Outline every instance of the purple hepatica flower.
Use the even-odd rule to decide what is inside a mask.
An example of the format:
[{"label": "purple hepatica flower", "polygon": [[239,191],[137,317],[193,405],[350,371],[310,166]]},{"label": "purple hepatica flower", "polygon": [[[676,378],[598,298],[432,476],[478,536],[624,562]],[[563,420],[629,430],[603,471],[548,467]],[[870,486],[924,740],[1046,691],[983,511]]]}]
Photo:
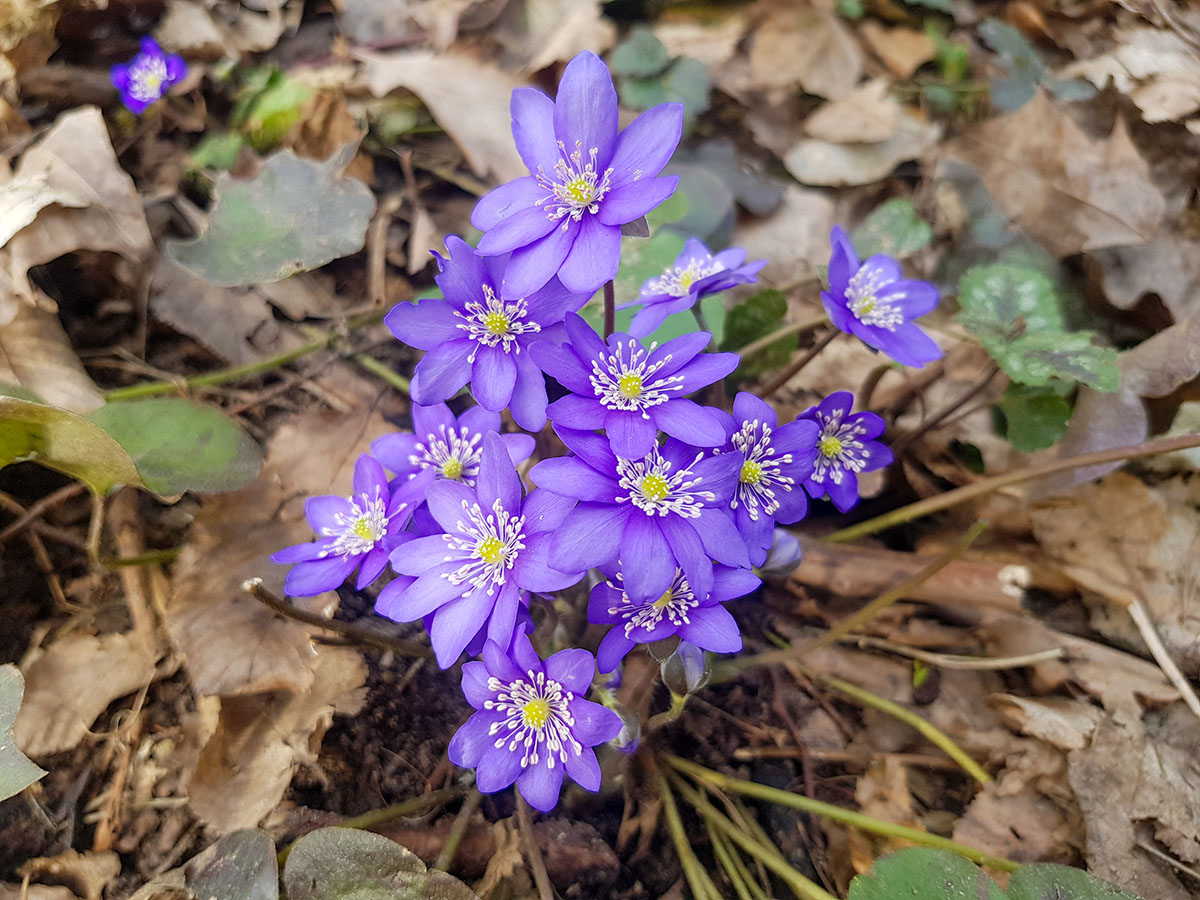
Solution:
[{"label": "purple hepatica flower", "polygon": [[818,451],[819,427],[812,421],[795,421],[779,427],[776,413],[771,406],[752,394],[742,392],[735,397],[732,420],[726,417],[730,438],[726,451],[739,457],[741,461],[738,483],[731,502],[735,524],[748,545],[751,563],[756,566],[762,565],[772,542],[775,522],[796,523],[807,514],[807,496],[802,487],[812,474]]},{"label": "purple hepatica flower", "polygon": [[[500,431],[501,416],[477,406],[469,409],[456,419],[445,403],[431,406],[412,405],[413,433],[393,433],[377,439],[371,446],[371,453],[400,479],[409,480],[428,468],[434,470],[437,478],[458,481],[469,487],[475,486],[482,454],[484,435]],[[501,439],[514,465],[518,465],[530,456],[535,446],[534,437],[524,434],[502,434]]]},{"label": "purple hepatica flower", "polygon": [[681,136],[683,108],[679,103],[662,104],[644,113],[618,136],[618,100],[608,68],[594,53],[584,51],[566,66],[555,102],[534,88],[517,88],[510,101],[515,146],[532,174],[502,185],[483,197],[472,212],[472,225],[485,232],[478,246],[482,255],[513,254],[505,275],[504,296],[526,296],[556,275],[570,290],[591,293],[615,276],[619,265],[621,225],[637,220],[670,196],[678,184],[678,176],[656,177],[674,152]]},{"label": "purple hepatica flower", "polygon": [[550,532],[576,504],[568,498],[537,490],[522,501],[522,485],[498,433],[487,434],[475,489],[445,478],[435,483],[425,492],[430,511],[444,533],[418,538],[403,545],[389,558],[393,569],[400,575],[417,577],[413,582],[398,580],[382,589],[375,610],[396,621],[410,621],[432,614],[429,636],[440,666],[447,669],[484,627],[488,638],[506,647],[511,642],[520,604],[529,602],[526,592],[552,591],[571,586],[582,577],[584,566],[564,573],[550,564]]},{"label": "purple hepatica flower", "polygon": [[657,599],[669,588],[676,570],[680,568],[697,594],[708,594],[713,586],[713,559],[730,566],[749,566],[746,546],[728,514],[728,504],[737,476],[738,462],[731,454],[708,456],[673,439],[637,460],[617,458],[601,435],[557,427],[558,434],[577,456],[540,461],[529,474],[543,488],[582,501],[563,521],[556,531],[552,557],[558,565],[575,570],[621,561],[626,591],[636,600]]},{"label": "purple hepatica flower", "polygon": [[848,236],[836,225],[831,232],[832,251],[828,271],[830,289],[821,293],[823,304],[832,322],[840,331],[857,337],[869,346],[884,353],[903,365],[918,367],[942,357],[942,350],[912,320],[933,310],[938,305],[938,290],[927,282],[903,278],[899,262],[879,253],[860,263]]},{"label": "purple hepatica flower", "polygon": [[656,599],[632,600],[624,589],[622,574],[613,567],[608,567],[608,580],[594,586],[589,598],[588,619],[592,623],[613,625],[602,641],[596,653],[600,672],[609,673],[636,644],[657,641],[676,635],[704,649],[720,653],[731,653],[741,649],[742,643],[737,624],[721,603],[749,594],[761,583],[749,570],[723,566],[715,566],[712,591],[705,595],[695,593],[681,570],[677,569],[668,588]]},{"label": "purple hepatica flower", "polygon": [[400,341],[428,352],[416,367],[411,387],[414,402],[428,406],[447,400],[469,381],[474,398],[487,410],[498,413],[509,406],[516,424],[529,431],[539,431],[545,424],[547,398],[542,374],[525,349],[533,342],[562,337],[557,327],[567,313],[583,306],[589,295],[569,292],[557,279],[548,279],[516,299],[498,297],[507,259],[481,257],[459,237],[451,235],[444,241],[451,254],[437,280],[446,298],[425,298],[416,303],[398,303],[387,315],[384,322]]},{"label": "purple hepatica flower", "polygon": [[524,632],[517,634],[507,654],[497,642],[489,641],[484,647],[483,660],[465,663],[462,673],[462,689],[469,703],[477,710],[452,738],[447,750],[450,760],[460,766],[477,768],[476,783],[481,792],[490,793],[504,789],[515,781],[523,798],[536,809],[549,812],[558,801],[564,772],[587,790],[596,791],[600,786],[601,772],[593,747],[617,737],[623,723],[614,712],[584,698],[596,671],[593,655],[582,649],[565,649],[541,661]]},{"label": "purple hepatica flower", "polygon": [[742,248],[729,248],[714,256],[699,239],[691,238],[685,244],[682,252],[672,267],[668,267],[661,276],[649,279],[643,285],[637,299],[616,307],[622,309],[641,304],[643,308],[634,317],[628,332],[640,338],[656,330],[668,316],[692,308],[702,297],[722,292],[736,285],[757,282],[756,273],[767,263],[766,259],[744,264],[746,253]]},{"label": "purple hepatica flower", "polygon": [[817,442],[818,453],[813,473],[804,486],[813,498],[828,496],[838,510],[844,513],[858,502],[858,473],[879,469],[891,463],[893,458],[890,449],[874,439],[884,432],[884,421],[872,412],[849,413],[854,399],[850,392],[840,391],[831,394],[819,404],[805,411],[797,419],[814,421],[820,430]]},{"label": "purple hepatica flower", "polygon": [[154,39],[146,37],[141,40],[141,51],[126,65],[113,65],[110,71],[111,82],[118,89],[122,103],[133,113],[140,114],[150,105],[162,97],[171,86],[184,78],[189,70],[182,57],[172,54],[166,54]]},{"label": "purple hepatica flower", "polygon": [[292,596],[312,596],[339,587],[361,563],[356,589],[361,590],[377,578],[394,548],[413,537],[403,531],[433,477],[431,473],[409,483],[399,490],[391,492],[383,466],[368,454],[363,454],[355,464],[354,492],[350,497],[330,496],[312,497],[305,503],[306,516],[319,536],[314,542],[291,546],[272,555],[272,562],[294,565],[285,582],[285,592]]},{"label": "purple hepatica flower", "polygon": [[537,345],[531,353],[544,371],[573,393],[550,404],[546,412],[556,425],[579,430],[605,429],[615,455],[628,459],[641,459],[656,445],[659,430],[698,447],[718,446],[725,440],[724,430],[716,413],[682,397],[723,378],[737,367],[740,358],[734,353],[702,353],[712,336],[702,332],[681,335],[660,346],[643,347],[637,339],[615,332],[606,344],[582,318],[571,313],[564,322],[570,342],[559,346],[548,342]]}]

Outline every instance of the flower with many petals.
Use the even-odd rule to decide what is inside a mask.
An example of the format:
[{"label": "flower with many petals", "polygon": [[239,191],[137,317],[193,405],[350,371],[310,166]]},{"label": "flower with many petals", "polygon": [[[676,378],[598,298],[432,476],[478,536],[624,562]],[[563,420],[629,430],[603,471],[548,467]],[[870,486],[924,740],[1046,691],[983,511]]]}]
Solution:
[{"label": "flower with many petals", "polygon": [[877,254],[860,263],[849,238],[840,227],[835,226],[831,234],[832,251],[828,271],[829,289],[821,293],[823,304],[834,326],[841,331],[857,337],[870,347],[881,351],[903,365],[918,367],[942,357],[942,350],[912,320],[933,310],[938,304],[938,290],[932,285],[923,281],[903,278],[899,262],[885,255]]},{"label": "flower with many petals", "polygon": [[497,642],[487,641],[483,651],[483,660],[465,663],[462,673],[462,691],[476,711],[452,738],[447,751],[451,761],[459,766],[476,768],[476,785],[481,792],[494,793],[516,782],[517,789],[530,805],[543,812],[556,806],[565,773],[587,790],[598,791],[602,775],[593,747],[617,737],[623,725],[618,715],[603,706],[585,699],[596,670],[593,656],[583,649],[565,649],[541,661],[524,632],[516,634],[508,653]]},{"label": "flower with many petals", "polygon": [[682,252],[673,265],[666,268],[662,275],[647,280],[643,285],[637,299],[616,307],[622,309],[637,305],[644,307],[634,317],[629,327],[629,334],[641,337],[654,332],[668,316],[691,309],[702,297],[717,294],[737,285],[757,282],[756,273],[767,263],[766,259],[745,263],[746,251],[740,248],[730,248],[713,255],[699,239],[691,238],[685,244]]},{"label": "flower with many petals", "polygon": [[675,192],[677,176],[657,177],[677,146],[682,130],[683,106],[676,103],[661,104],[643,113],[618,135],[618,100],[608,68],[596,55],[585,50],[566,66],[555,101],[533,88],[516,88],[510,101],[515,145],[531,174],[502,185],[480,199],[472,214],[471,223],[484,232],[478,250],[485,255],[512,253],[502,290],[505,297],[527,296],[556,275],[570,290],[591,293],[616,275],[620,254],[621,226],[639,219]]},{"label": "flower with many petals", "polygon": [[499,296],[507,262],[507,257],[481,257],[459,237],[450,235],[445,242],[451,257],[438,263],[444,268],[436,278],[445,298],[426,298],[414,303],[400,302],[387,315],[384,322],[400,341],[427,352],[415,368],[410,395],[417,404],[432,405],[449,399],[469,381],[475,398],[486,411],[499,412],[509,407],[515,421],[524,429],[537,432],[545,425],[547,397],[541,372],[527,351],[532,343],[562,338],[559,326],[566,314],[583,306],[589,295],[570,292],[554,277],[523,295]]},{"label": "flower with many petals", "polygon": [[677,569],[667,589],[658,598],[632,599],[624,589],[623,576],[616,566],[605,567],[606,580],[597,584],[590,592],[587,619],[592,623],[613,625],[601,642],[597,652],[597,662],[601,672],[609,673],[636,644],[654,642],[676,635],[704,649],[720,653],[731,653],[741,649],[742,643],[737,624],[721,603],[749,594],[761,583],[749,570],[717,565],[714,569],[713,587],[706,595],[694,591],[681,569]]},{"label": "flower with many petals", "polygon": [[556,431],[575,456],[543,460],[530,471],[531,478],[543,488],[581,501],[555,531],[552,560],[574,571],[621,561],[625,591],[636,600],[657,599],[669,588],[678,568],[698,594],[707,594],[713,588],[713,559],[730,566],[749,566],[746,546],[729,516],[728,503],[737,477],[738,461],[730,454],[711,456],[672,439],[639,459],[617,458],[602,435],[558,427]]},{"label": "flower with many petals", "polygon": [[606,342],[579,316],[572,314],[565,321],[569,342],[559,346],[545,341],[531,352],[540,367],[573,393],[551,403],[546,411],[555,425],[580,430],[604,429],[616,456],[635,460],[646,455],[656,443],[659,430],[698,447],[718,446],[726,439],[720,419],[714,412],[683,397],[733,372],[740,360],[736,353],[702,353],[712,336],[702,332],[686,334],[659,345],[644,347],[636,338],[617,332]]},{"label": "flower with many petals", "polygon": [[889,448],[874,439],[881,435],[885,426],[882,418],[871,412],[850,413],[854,396],[845,390],[828,395],[820,404],[806,410],[797,419],[815,422],[819,429],[816,461],[811,475],[803,486],[814,499],[828,496],[838,510],[844,513],[854,506],[859,499],[857,477],[859,473],[876,470],[890,464],[893,458]]},{"label": "flower with many petals", "polygon": [[110,79],[119,92],[122,103],[133,113],[141,114],[153,103],[162,97],[170,87],[186,76],[188,68],[182,57],[172,54],[166,54],[153,38],[146,37],[141,40],[140,50],[129,63],[111,66]]},{"label": "flower with many petals", "polygon": [[309,498],[305,506],[306,517],[319,536],[315,541],[286,548],[271,555],[272,562],[294,565],[286,579],[284,591],[291,596],[312,596],[339,587],[353,571],[361,565],[356,587],[361,590],[375,580],[383,569],[392,550],[413,536],[403,532],[433,477],[431,472],[392,492],[382,465],[368,454],[363,454],[356,462],[354,473],[354,493],[348,497],[324,496]]},{"label": "flower with many petals", "polygon": [[397,621],[410,621],[430,615],[430,638],[440,667],[449,668],[482,629],[488,638],[506,647],[511,641],[520,605],[528,605],[528,592],[553,591],[571,586],[582,577],[584,567],[563,571],[550,553],[551,531],[576,504],[567,498],[539,490],[522,499],[522,485],[500,435],[491,432],[484,437],[482,457],[474,489],[448,478],[437,481],[426,492],[429,510],[444,533],[417,538],[402,545],[389,559],[393,570],[405,577],[389,584],[380,592],[375,611]]}]

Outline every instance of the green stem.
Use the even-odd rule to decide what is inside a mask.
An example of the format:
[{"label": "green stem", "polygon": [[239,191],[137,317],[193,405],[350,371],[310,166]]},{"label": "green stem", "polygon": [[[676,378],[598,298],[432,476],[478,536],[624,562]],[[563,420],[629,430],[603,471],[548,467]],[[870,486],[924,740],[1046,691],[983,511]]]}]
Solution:
[{"label": "green stem", "polygon": [[689,841],[672,792],[665,777],[656,768],[654,775],[662,802],[668,830],[676,849],[686,878],[690,886],[695,900],[721,900],[721,894],[696,856]]},{"label": "green stem", "polygon": [[1019,865],[1011,860],[991,855],[971,847],[943,837],[881,820],[831,804],[765,785],[733,778],[676,756],[666,756],[666,761],[675,768],[701,782],[717,788],[776,803],[780,805],[827,818],[872,833],[950,851],[972,861],[1001,871],[1014,872]]},{"label": "green stem", "polygon": [[105,399],[109,403],[171,394],[202,387],[210,387],[272,371],[332,345],[345,334],[381,321],[386,311],[379,310],[350,320],[346,324],[344,329],[323,334],[291,350],[254,362],[196,376],[186,379],[150,382],[119,388],[106,392]]},{"label": "green stem", "polygon": [[410,394],[410,380],[389,368],[386,364],[364,353],[353,355],[352,360],[362,368],[378,377],[406,396]]},{"label": "green stem", "polygon": [[1003,488],[1052,474],[1090,466],[1131,460],[1200,446],[1200,433],[1154,439],[1136,445],[1100,451],[1051,461],[979,481],[899,508],[840,530],[826,537],[829,542],[845,542],[875,533],[952,507]]},{"label": "green stem", "polygon": [[432,868],[447,872],[452,865],[459,846],[470,824],[472,818],[481,805],[482,795],[479,790],[473,788],[464,801],[460,810],[456,817],[448,834],[446,841],[434,862]]},{"label": "green stem", "polygon": [[164,549],[146,552],[135,556],[115,558],[100,558],[100,564],[107,568],[111,568],[154,565],[153,564],[170,562],[176,559],[181,551],[182,547],[178,546]]},{"label": "green stem", "polygon": [[711,822],[706,820],[705,824],[714,854],[722,867],[740,900],[756,900],[751,895],[744,868],[740,869],[735,862],[735,854],[725,841],[722,833],[715,829]]},{"label": "green stem", "polygon": [[613,281],[610,280],[603,285],[603,336],[606,341],[611,334],[615,331],[615,286]]}]

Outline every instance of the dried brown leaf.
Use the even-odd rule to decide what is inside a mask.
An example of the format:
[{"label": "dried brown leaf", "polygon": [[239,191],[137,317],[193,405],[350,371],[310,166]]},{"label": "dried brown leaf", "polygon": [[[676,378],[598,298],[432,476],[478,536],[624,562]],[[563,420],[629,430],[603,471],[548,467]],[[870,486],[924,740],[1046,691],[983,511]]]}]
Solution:
[{"label": "dried brown leaf", "polygon": [[38,857],[23,864],[18,871],[23,876],[68,885],[86,900],[100,900],[104,889],[121,871],[121,864],[118,854],[110,851],[81,853],[73,849],[68,849],[52,857]]},{"label": "dried brown leaf", "polygon": [[726,63],[737,51],[737,47],[747,28],[747,17],[741,10],[735,9],[720,14],[714,9],[706,9],[703,19],[671,19],[667,13],[653,25],[654,34],[664,46],[671,57],[690,56],[699,60],[712,70]]},{"label": "dried brown leaf", "polygon": [[874,79],[865,83],[843,98],[825,103],[804,121],[804,130],[811,137],[834,143],[878,143],[886,140],[894,134],[899,124],[900,106],[888,93],[890,85],[886,79]]},{"label": "dried brown leaf", "polygon": [[[0,381],[26,389],[47,403],[81,414],[86,414],[103,405],[103,395],[80,363],[56,314],[41,308],[20,304],[13,307],[14,317],[0,328]],[[45,297],[38,291],[36,296]]]},{"label": "dried brown leaf", "polygon": [[774,283],[792,282],[813,276],[828,259],[828,234],[833,224],[834,208],[827,195],[790,184],[786,189],[780,206],[771,216],[750,222],[735,229],[732,242],[745,248],[750,259],[765,258],[769,261],[763,272],[764,278]]},{"label": "dried brown leaf", "polygon": [[923,32],[905,27],[888,28],[873,19],[865,19],[857,29],[870,49],[881,59],[895,77],[902,80],[911,77],[921,65],[934,59],[936,55],[936,45],[932,38]]},{"label": "dried brown leaf", "polygon": [[876,143],[836,143],[816,138],[805,138],[796,143],[783,157],[784,166],[800,183],[821,186],[840,186],[869,184],[883,179],[902,162],[918,158],[935,145],[941,135],[941,128],[937,123],[925,122],[908,112],[899,112],[892,136]]},{"label": "dried brown leaf", "polygon": [[862,54],[853,36],[837,17],[829,13],[784,8],[777,15],[769,18],[754,33],[749,53],[749,79],[741,89],[766,92],[769,102],[776,102],[800,86],[807,93],[831,99],[846,97],[853,91],[862,74]]},{"label": "dried brown leaf", "polygon": [[510,0],[499,20],[492,26],[491,32],[503,44],[515,67],[523,73],[532,73],[558,62],[568,60],[586,49],[600,54],[614,45],[616,30],[612,21],[604,17],[597,0]]},{"label": "dried brown leaf", "polygon": [[1052,697],[1037,699],[1002,693],[989,698],[990,707],[1000,713],[1008,725],[1018,731],[1046,742],[1061,750],[1073,750],[1085,747],[1103,712],[1092,704],[1066,697]]}]

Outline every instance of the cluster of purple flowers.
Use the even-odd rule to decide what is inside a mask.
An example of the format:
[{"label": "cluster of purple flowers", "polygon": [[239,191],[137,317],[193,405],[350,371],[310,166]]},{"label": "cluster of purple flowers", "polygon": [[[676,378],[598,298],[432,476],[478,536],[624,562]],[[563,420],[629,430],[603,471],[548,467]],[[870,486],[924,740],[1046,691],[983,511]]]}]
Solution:
[{"label": "cluster of purple flowers", "polygon": [[[640,340],[670,314],[689,308],[703,295],[754,281],[762,261],[747,264],[740,249],[713,253],[691,239],[675,265],[645,285],[631,332],[600,336],[576,312],[618,270],[621,226],[644,215],[674,191],[676,178],[658,176],[679,139],[683,110],[675,103],[651,109],[618,133],[616,96],[607,69],[594,54],[582,53],[567,66],[555,101],[530,88],[512,95],[513,136],[531,174],[496,189],[480,201],[471,220],[485,232],[476,249],[451,235],[436,278],[444,297],[398,304],[385,319],[396,338],[425,352],[412,378],[412,433],[381,436],[356,465],[353,495],[310,499],[306,511],[318,538],[275,554],[275,561],[293,564],[285,588],[296,596],[338,588],[357,568],[357,588],[366,588],[389,564],[394,576],[379,592],[376,611],[396,621],[424,621],[439,666],[483,654],[462,668],[462,690],[475,712],[450,743],[450,760],[476,770],[479,790],[496,791],[513,784],[539,810],[555,806],[565,773],[591,791],[601,782],[594,747],[617,738],[623,723],[613,710],[585,699],[597,671],[612,673],[636,645],[677,638],[693,666],[698,654],[737,652],[743,643],[726,603],[754,591],[770,554],[794,564],[798,550],[775,542],[776,526],[803,520],[811,499],[827,497],[843,512],[857,501],[857,475],[890,463],[878,415],[853,412],[849,393],[835,393],[784,425],[770,405],[749,393],[736,394],[731,413],[690,399],[735,371],[738,355],[708,351],[711,335],[698,331],[658,344]],[[932,358],[906,317],[928,309],[930,294],[874,257],[861,267],[837,231],[827,304],[834,323],[899,358]],[[588,600],[588,621],[609,627],[594,656],[583,649],[564,649],[542,660],[531,643],[534,598],[578,585],[592,568],[602,573]],[[500,433],[506,408],[519,427],[538,433],[549,419],[567,454],[543,456],[529,471],[530,490],[517,470],[536,449],[532,435]],[[478,404],[456,417],[446,404],[466,385]],[[547,377],[557,385],[558,399],[548,402]]]}]

